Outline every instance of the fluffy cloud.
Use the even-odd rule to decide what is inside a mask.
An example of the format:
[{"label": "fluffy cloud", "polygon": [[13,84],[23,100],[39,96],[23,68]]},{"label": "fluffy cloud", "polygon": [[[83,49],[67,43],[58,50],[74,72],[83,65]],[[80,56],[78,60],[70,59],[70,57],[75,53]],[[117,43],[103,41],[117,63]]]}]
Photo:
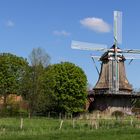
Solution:
[{"label": "fluffy cloud", "polygon": [[80,19],[80,23],[85,27],[89,29],[97,32],[106,33],[111,31],[111,29],[110,25],[103,20],[104,19],[92,17],[87,17],[89,18],[85,18],[81,20]]},{"label": "fluffy cloud", "polygon": [[70,33],[64,30],[58,31],[59,30],[55,30],[54,32],[53,30],[53,34],[59,36],[69,36],[70,34]]},{"label": "fluffy cloud", "polygon": [[6,26],[9,27],[14,27],[15,25],[15,24],[12,20],[8,20],[6,23]]}]

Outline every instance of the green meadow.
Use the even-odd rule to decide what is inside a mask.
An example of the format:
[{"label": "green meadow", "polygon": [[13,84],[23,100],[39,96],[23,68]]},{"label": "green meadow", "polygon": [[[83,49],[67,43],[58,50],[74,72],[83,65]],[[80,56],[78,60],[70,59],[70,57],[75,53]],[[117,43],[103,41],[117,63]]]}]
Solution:
[{"label": "green meadow", "polygon": [[135,119],[132,123],[132,120],[98,120],[100,121],[94,120],[64,120],[43,118],[34,118],[28,119],[30,118],[25,118],[23,119],[23,123],[21,125],[21,119],[19,118],[0,118],[0,140],[133,140],[140,139],[140,121]]}]

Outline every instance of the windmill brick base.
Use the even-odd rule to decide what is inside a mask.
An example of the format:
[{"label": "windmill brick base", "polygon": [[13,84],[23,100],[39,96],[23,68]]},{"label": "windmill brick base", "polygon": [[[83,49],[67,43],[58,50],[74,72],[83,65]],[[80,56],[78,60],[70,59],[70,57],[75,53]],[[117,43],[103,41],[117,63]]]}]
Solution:
[{"label": "windmill brick base", "polygon": [[110,116],[115,112],[117,111],[127,115],[131,115],[132,113],[133,102],[134,102],[136,98],[140,98],[140,96],[136,94],[128,94],[124,93],[126,94],[121,93],[117,94],[106,93],[100,92],[102,93],[97,93],[95,94],[94,90],[90,90],[92,91],[89,91],[88,98],[90,102],[89,106],[88,108],[89,112],[100,111],[101,115],[102,113]]}]

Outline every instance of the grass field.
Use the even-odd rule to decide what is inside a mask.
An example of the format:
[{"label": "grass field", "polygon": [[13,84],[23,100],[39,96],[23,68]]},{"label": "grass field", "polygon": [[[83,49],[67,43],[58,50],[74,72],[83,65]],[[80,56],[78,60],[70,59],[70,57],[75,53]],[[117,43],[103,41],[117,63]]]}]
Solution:
[{"label": "grass field", "polygon": [[102,121],[98,122],[98,127],[96,127],[92,124],[91,120],[74,120],[76,121],[70,120],[64,120],[62,126],[61,130],[59,125],[63,122],[62,121],[57,119],[39,118],[34,118],[30,119],[26,118],[23,119],[23,127],[24,128],[20,129],[20,122],[21,124],[20,118],[0,118],[0,140],[135,140],[140,139],[140,130],[139,125],[140,127],[140,123],[138,120],[133,122],[133,125],[129,120],[125,122],[125,121],[121,122],[120,120],[115,121],[115,120]]}]

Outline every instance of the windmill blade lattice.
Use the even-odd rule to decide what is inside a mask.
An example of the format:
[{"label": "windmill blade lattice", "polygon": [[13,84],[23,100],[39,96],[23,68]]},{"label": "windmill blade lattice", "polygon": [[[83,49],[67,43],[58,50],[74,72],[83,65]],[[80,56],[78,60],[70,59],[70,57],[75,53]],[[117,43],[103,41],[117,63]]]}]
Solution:
[{"label": "windmill blade lattice", "polygon": [[135,59],[140,59],[140,54],[129,53],[126,53],[122,55],[126,58],[124,59],[132,59],[137,60]]},{"label": "windmill blade lattice", "polygon": [[104,52],[108,50],[107,47],[107,45],[102,44],[90,43],[78,41],[72,41],[71,48],[74,49],[84,50],[95,51],[100,51]]},{"label": "windmill blade lattice", "polygon": [[136,54],[140,54],[140,50],[136,49],[126,49],[121,51],[123,52],[121,53],[131,53]]},{"label": "windmill blade lattice", "polygon": [[122,43],[122,12],[118,11],[114,11],[114,37],[115,41],[113,42],[116,42],[120,44]]}]

